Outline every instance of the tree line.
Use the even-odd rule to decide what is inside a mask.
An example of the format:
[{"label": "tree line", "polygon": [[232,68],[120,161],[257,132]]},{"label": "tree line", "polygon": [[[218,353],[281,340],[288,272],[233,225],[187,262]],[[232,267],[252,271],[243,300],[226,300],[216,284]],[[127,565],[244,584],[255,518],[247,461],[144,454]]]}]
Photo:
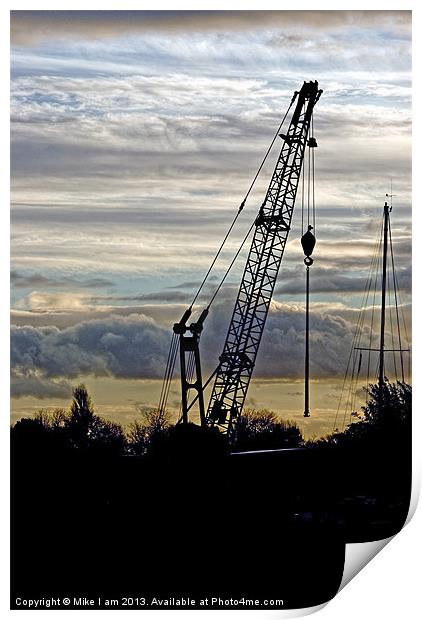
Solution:
[{"label": "tree line", "polygon": [[[12,425],[12,442],[25,448],[55,447],[59,449],[76,450],[83,452],[121,455],[146,456],[163,447],[168,446],[172,439],[180,435],[180,426],[172,424],[169,413],[154,409],[144,409],[138,418],[125,429],[119,424],[105,419],[95,413],[94,405],[85,385],[81,384],[73,388],[73,398],[69,411],[60,408],[50,412],[44,409],[39,410],[33,418],[24,418]],[[347,426],[344,432],[337,431],[319,439],[306,442],[296,422],[280,420],[274,412],[266,410],[246,410],[237,420],[230,439],[223,438],[215,429],[200,429],[191,425],[190,435],[201,433],[202,441],[206,435],[211,442],[225,442],[225,448],[234,451],[345,445],[391,439],[398,440],[410,437],[411,399],[411,386],[402,382],[392,383],[386,382],[382,386],[372,384],[368,389],[368,401],[360,412],[352,412],[355,421]]]}]

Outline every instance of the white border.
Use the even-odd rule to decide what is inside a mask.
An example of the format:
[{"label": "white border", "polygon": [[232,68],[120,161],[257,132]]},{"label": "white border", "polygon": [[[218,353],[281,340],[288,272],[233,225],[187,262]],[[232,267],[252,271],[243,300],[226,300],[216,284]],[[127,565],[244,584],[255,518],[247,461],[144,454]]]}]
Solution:
[{"label": "white border", "polygon": [[[381,617],[395,619],[399,616],[403,619],[416,618],[421,607],[419,597],[421,566],[420,553],[421,545],[422,517],[420,508],[413,519],[405,528],[363,571],[322,610],[318,612],[321,619],[346,620],[359,616],[363,618]],[[289,3],[245,0],[241,2],[215,1],[201,3],[200,10],[239,10],[413,10],[414,36],[413,60],[416,66],[414,70],[414,171],[414,225],[415,237],[422,228],[421,207],[418,203],[421,195],[420,152],[418,143],[421,138],[419,117],[421,108],[420,88],[416,82],[420,75],[418,59],[422,51],[418,50],[421,33],[419,16],[421,11],[416,1],[403,3],[395,2],[354,1],[340,7],[338,2],[310,2],[296,1],[293,5]],[[0,171],[2,182],[2,196],[9,196],[9,132],[8,128],[9,106],[9,42],[8,10],[48,10],[52,9],[129,10],[149,9],[176,10],[198,10],[198,2],[138,1],[68,1],[22,2],[5,0],[0,10],[0,39],[3,50],[1,67],[2,101],[2,154]],[[8,399],[9,353],[9,330],[8,308],[5,300],[9,286],[9,227],[8,208],[5,204],[1,211],[1,232],[4,237],[0,245],[3,300],[1,306],[1,343],[4,405]],[[414,349],[417,353],[413,363],[414,389],[414,453],[416,457],[414,476],[413,511],[419,491],[421,475],[421,465],[419,443],[421,425],[418,419],[418,412],[421,401],[418,383],[420,340],[420,329],[414,321]],[[9,600],[8,575],[8,534],[9,528],[8,509],[3,507],[1,529],[4,538],[1,571],[1,607],[9,614],[26,613],[8,611]],[[9,415],[4,411],[1,458],[1,469],[5,486],[3,493],[8,495],[8,459]],[[257,612],[215,611],[198,612],[190,611],[189,619],[206,613],[208,618],[251,616],[258,617]],[[143,611],[142,617],[150,616],[157,620],[168,615],[181,620],[185,618],[186,612]],[[103,617],[103,611],[76,612],[66,611],[66,618],[88,614],[88,618]],[[415,278],[413,298],[415,307],[422,300],[418,274]],[[297,614],[270,611],[258,614],[260,618],[293,615]],[[416,252],[413,261],[415,271],[419,270],[421,260]],[[108,612],[107,617],[121,617],[122,612]],[[52,611],[46,617],[54,619],[56,612]],[[33,612],[44,617],[45,611]],[[124,616],[134,612],[123,612]]]}]

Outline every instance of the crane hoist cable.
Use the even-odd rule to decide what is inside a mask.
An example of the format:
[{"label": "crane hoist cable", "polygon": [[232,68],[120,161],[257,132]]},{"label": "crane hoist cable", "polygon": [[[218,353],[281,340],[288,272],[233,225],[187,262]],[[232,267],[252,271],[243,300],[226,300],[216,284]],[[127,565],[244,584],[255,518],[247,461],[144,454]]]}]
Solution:
[{"label": "crane hoist cable", "polygon": [[[314,234],[316,234],[316,212],[315,189],[315,149],[311,148],[310,150],[312,158],[312,214],[313,222]],[[312,112],[311,121],[311,135],[314,136],[314,115]]]},{"label": "crane hoist cable", "polygon": [[[176,356],[178,351],[178,343],[175,344],[175,334],[173,334],[168,357],[158,408],[162,412],[166,409],[167,400],[174,369]],[[222,286],[245,244],[255,224],[255,220],[251,225],[241,243],[219,284],[213,294],[208,304],[207,309],[209,309],[221,289]],[[215,370],[205,383],[206,386],[214,375],[216,371]],[[188,369],[188,376],[193,371],[193,360],[192,363],[192,371],[190,367]]]},{"label": "crane hoist cable", "polygon": [[[246,242],[255,224],[255,220],[251,225],[243,240],[231,262],[228,267],[223,277],[215,291],[212,296],[207,307],[208,311],[219,292],[224,282],[230,271]],[[202,389],[205,389],[213,378],[218,370],[218,365],[205,382]],[[192,401],[188,407],[187,411],[189,411],[198,399],[197,395]],[[182,421],[181,420],[180,416],[182,405],[180,405],[179,416],[178,422]]]},{"label": "crane hoist cable", "polygon": [[165,389],[166,381],[167,378],[170,365],[170,360],[172,356],[174,344],[175,342],[175,336],[176,335],[172,334],[171,342],[170,344],[165,371],[164,375],[164,379],[162,385],[159,399],[159,403],[158,408],[161,409],[162,402]]},{"label": "crane hoist cable", "polygon": [[[316,225],[316,211],[315,188],[315,150],[316,142],[312,141],[308,146],[306,158],[306,149],[304,155],[304,173],[302,176],[301,199],[301,232],[302,236],[306,232],[305,225],[305,218],[308,229],[311,224],[315,235]],[[314,137],[314,115],[312,112],[311,121],[311,136]]]},{"label": "crane hoist cable", "polygon": [[171,384],[172,379],[177,356],[179,345],[179,341],[173,333],[169,350],[166,367],[165,373],[161,390],[160,398],[158,408],[158,410],[162,413],[165,411],[166,407]]},{"label": "crane hoist cable", "polygon": [[228,275],[230,271],[238,257],[246,242],[251,232],[255,225],[255,220],[254,220],[248,230],[245,236],[233,258],[220,282],[212,296],[208,304],[207,308],[209,309],[218,294]]},{"label": "crane hoist cable", "polygon": [[[306,269],[305,302],[305,354],[304,377],[304,417],[310,417],[309,393],[310,375],[309,371],[310,327],[309,321],[310,313],[309,308],[310,286],[310,267],[314,261],[311,257],[316,243],[315,232],[315,155],[314,151],[317,146],[313,131],[313,110],[310,119],[311,136],[307,142],[308,148],[308,157],[307,162],[308,166],[307,177],[307,231],[304,232],[305,189],[306,165],[305,167],[306,148],[304,151],[304,170],[302,188],[302,229],[301,244],[305,255],[304,262]],[[312,212],[313,227],[310,223]],[[314,233],[310,232],[314,229]]]},{"label": "crane hoist cable", "polygon": [[[222,286],[230,271],[238,257],[246,242],[252,230],[255,225],[255,219],[251,225],[241,243],[238,249],[231,262],[227,268],[225,273],[219,284],[213,294],[208,304],[207,309],[208,311],[219,292]],[[203,386],[203,390],[207,387],[215,375],[218,369],[218,365],[205,382]],[[188,407],[188,412],[198,399],[197,395],[193,400]],[[182,405],[180,405],[179,416],[179,423],[181,420],[180,416]]]},{"label": "crane hoist cable", "polygon": [[278,136],[294,102],[296,94],[293,96],[287,111],[278,127],[276,132],[262,160],[245,196],[242,201],[232,222],[212,261],[210,266],[205,275],[189,307],[192,308],[200,294],[217,260],[224,246],[236,223],[239,216],[242,211],[259,175]]}]

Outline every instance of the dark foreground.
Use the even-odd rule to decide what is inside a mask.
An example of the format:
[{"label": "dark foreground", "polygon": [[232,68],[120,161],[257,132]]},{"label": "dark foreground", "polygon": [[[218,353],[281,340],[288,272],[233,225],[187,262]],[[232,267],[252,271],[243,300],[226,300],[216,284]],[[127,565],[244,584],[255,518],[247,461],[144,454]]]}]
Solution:
[{"label": "dark foreground", "polygon": [[74,450],[42,449],[29,451],[27,446],[12,449],[12,608],[22,608],[23,600],[57,598],[62,609],[64,596],[70,600],[66,608],[82,608],[81,597],[87,597],[86,608],[108,608],[107,601],[114,599],[113,607],[130,608],[288,608],[313,606],[333,598],[342,578],[345,543],[381,539],[399,532],[406,518],[410,493],[410,456],[387,447],[376,451],[327,448],[238,455],[228,455],[199,446],[196,450],[173,449],[149,458],[123,457],[84,453]]}]

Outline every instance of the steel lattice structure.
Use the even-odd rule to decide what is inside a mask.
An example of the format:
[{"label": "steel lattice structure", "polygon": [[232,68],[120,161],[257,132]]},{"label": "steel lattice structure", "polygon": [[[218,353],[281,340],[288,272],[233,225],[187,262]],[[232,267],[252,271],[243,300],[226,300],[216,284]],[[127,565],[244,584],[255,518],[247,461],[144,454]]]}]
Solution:
[{"label": "steel lattice structure", "polygon": [[316,146],[314,138],[308,141],[308,137],[313,109],[322,93],[318,88],[318,81],[304,83],[300,91],[295,93],[296,106],[292,116],[287,134],[281,134],[283,144],[263,203],[255,223],[255,229],[251,246],[244,271],[219,366],[217,370],[207,413],[207,424],[219,427],[222,432],[230,432],[233,421],[242,411],[256,359],[274,288],[291,224],[293,212],[306,146]]}]

